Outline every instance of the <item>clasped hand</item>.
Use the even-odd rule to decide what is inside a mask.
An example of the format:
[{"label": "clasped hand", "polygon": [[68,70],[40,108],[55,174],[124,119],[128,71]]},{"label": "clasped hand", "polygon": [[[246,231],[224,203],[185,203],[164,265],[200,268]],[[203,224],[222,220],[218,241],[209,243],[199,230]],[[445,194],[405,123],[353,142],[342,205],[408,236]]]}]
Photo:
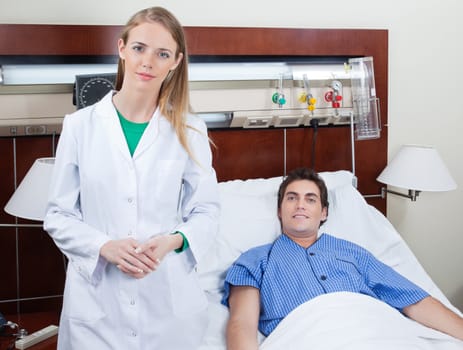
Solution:
[{"label": "clasped hand", "polygon": [[169,236],[159,235],[151,238],[143,244],[141,244],[133,238],[129,238],[109,241],[102,246],[99,253],[109,262],[117,266],[119,270],[135,278],[141,279],[151,272],[156,271],[165,255],[170,251],[169,246]]}]

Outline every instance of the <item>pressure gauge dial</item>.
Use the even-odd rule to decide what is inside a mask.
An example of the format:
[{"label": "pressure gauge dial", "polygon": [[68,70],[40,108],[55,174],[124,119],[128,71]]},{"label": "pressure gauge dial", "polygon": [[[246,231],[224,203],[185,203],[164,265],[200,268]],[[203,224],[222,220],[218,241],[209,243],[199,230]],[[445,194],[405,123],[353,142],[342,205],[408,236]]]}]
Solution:
[{"label": "pressure gauge dial", "polygon": [[109,91],[115,89],[116,73],[108,73],[104,74],[78,75],[76,76],[75,91],[74,103],[78,109],[91,105],[97,102],[103,98]]},{"label": "pressure gauge dial", "polygon": [[332,89],[338,92],[340,92],[342,89],[342,84],[341,82],[337,80],[333,80],[331,83],[331,85]]}]

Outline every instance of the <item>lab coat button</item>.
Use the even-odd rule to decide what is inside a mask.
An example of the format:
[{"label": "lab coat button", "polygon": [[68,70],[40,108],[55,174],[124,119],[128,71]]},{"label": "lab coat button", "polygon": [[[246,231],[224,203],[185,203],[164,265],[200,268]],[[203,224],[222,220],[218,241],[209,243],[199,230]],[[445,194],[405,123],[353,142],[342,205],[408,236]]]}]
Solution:
[{"label": "lab coat button", "polygon": [[135,300],[131,299],[130,304],[131,305],[135,305]]},{"label": "lab coat button", "polygon": [[132,331],[131,335],[134,337],[138,336],[136,335],[138,334],[134,331]]},{"label": "lab coat button", "polygon": [[128,202],[131,203],[132,203],[133,199],[132,198],[128,198]]}]

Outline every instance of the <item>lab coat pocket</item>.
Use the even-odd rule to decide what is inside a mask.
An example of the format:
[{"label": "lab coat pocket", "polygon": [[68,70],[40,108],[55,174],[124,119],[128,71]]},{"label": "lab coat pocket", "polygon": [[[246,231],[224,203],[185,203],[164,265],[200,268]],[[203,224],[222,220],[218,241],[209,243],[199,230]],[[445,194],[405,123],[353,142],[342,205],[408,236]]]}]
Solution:
[{"label": "lab coat pocket", "polygon": [[181,160],[168,160],[164,159],[156,161],[156,170],[149,174],[153,178],[152,184],[154,185],[154,189],[157,195],[163,198],[166,196],[175,200],[177,199],[174,193],[179,193],[180,191],[182,180],[184,164]]},{"label": "lab coat pocket", "polygon": [[91,323],[105,317],[105,313],[101,307],[101,301],[99,295],[101,285],[92,285],[76,272],[72,269],[68,269],[68,273],[66,285],[64,293],[64,300],[62,313],[64,317],[72,321],[75,321],[83,323]]},{"label": "lab coat pocket", "polygon": [[203,291],[200,287],[196,271],[193,269],[188,269],[188,265],[185,259],[186,255],[183,253],[182,253],[169,256],[169,272],[168,276],[170,284],[171,295],[174,315],[180,317],[189,316],[207,309],[207,299]]}]

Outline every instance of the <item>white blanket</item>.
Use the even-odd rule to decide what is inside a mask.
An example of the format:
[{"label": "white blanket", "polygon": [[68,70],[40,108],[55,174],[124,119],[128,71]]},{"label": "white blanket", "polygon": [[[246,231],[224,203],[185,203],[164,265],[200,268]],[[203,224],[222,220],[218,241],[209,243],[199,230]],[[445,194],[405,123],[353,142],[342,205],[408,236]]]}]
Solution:
[{"label": "white blanket", "polygon": [[280,350],[284,349],[299,350],[351,350],[372,350],[411,350],[415,349],[426,350],[450,350],[463,349],[463,343],[442,333],[423,326],[405,317],[401,313],[382,302],[371,297],[354,293],[342,292],[323,295],[311,300],[300,306],[287,316],[260,346],[260,350]]}]

